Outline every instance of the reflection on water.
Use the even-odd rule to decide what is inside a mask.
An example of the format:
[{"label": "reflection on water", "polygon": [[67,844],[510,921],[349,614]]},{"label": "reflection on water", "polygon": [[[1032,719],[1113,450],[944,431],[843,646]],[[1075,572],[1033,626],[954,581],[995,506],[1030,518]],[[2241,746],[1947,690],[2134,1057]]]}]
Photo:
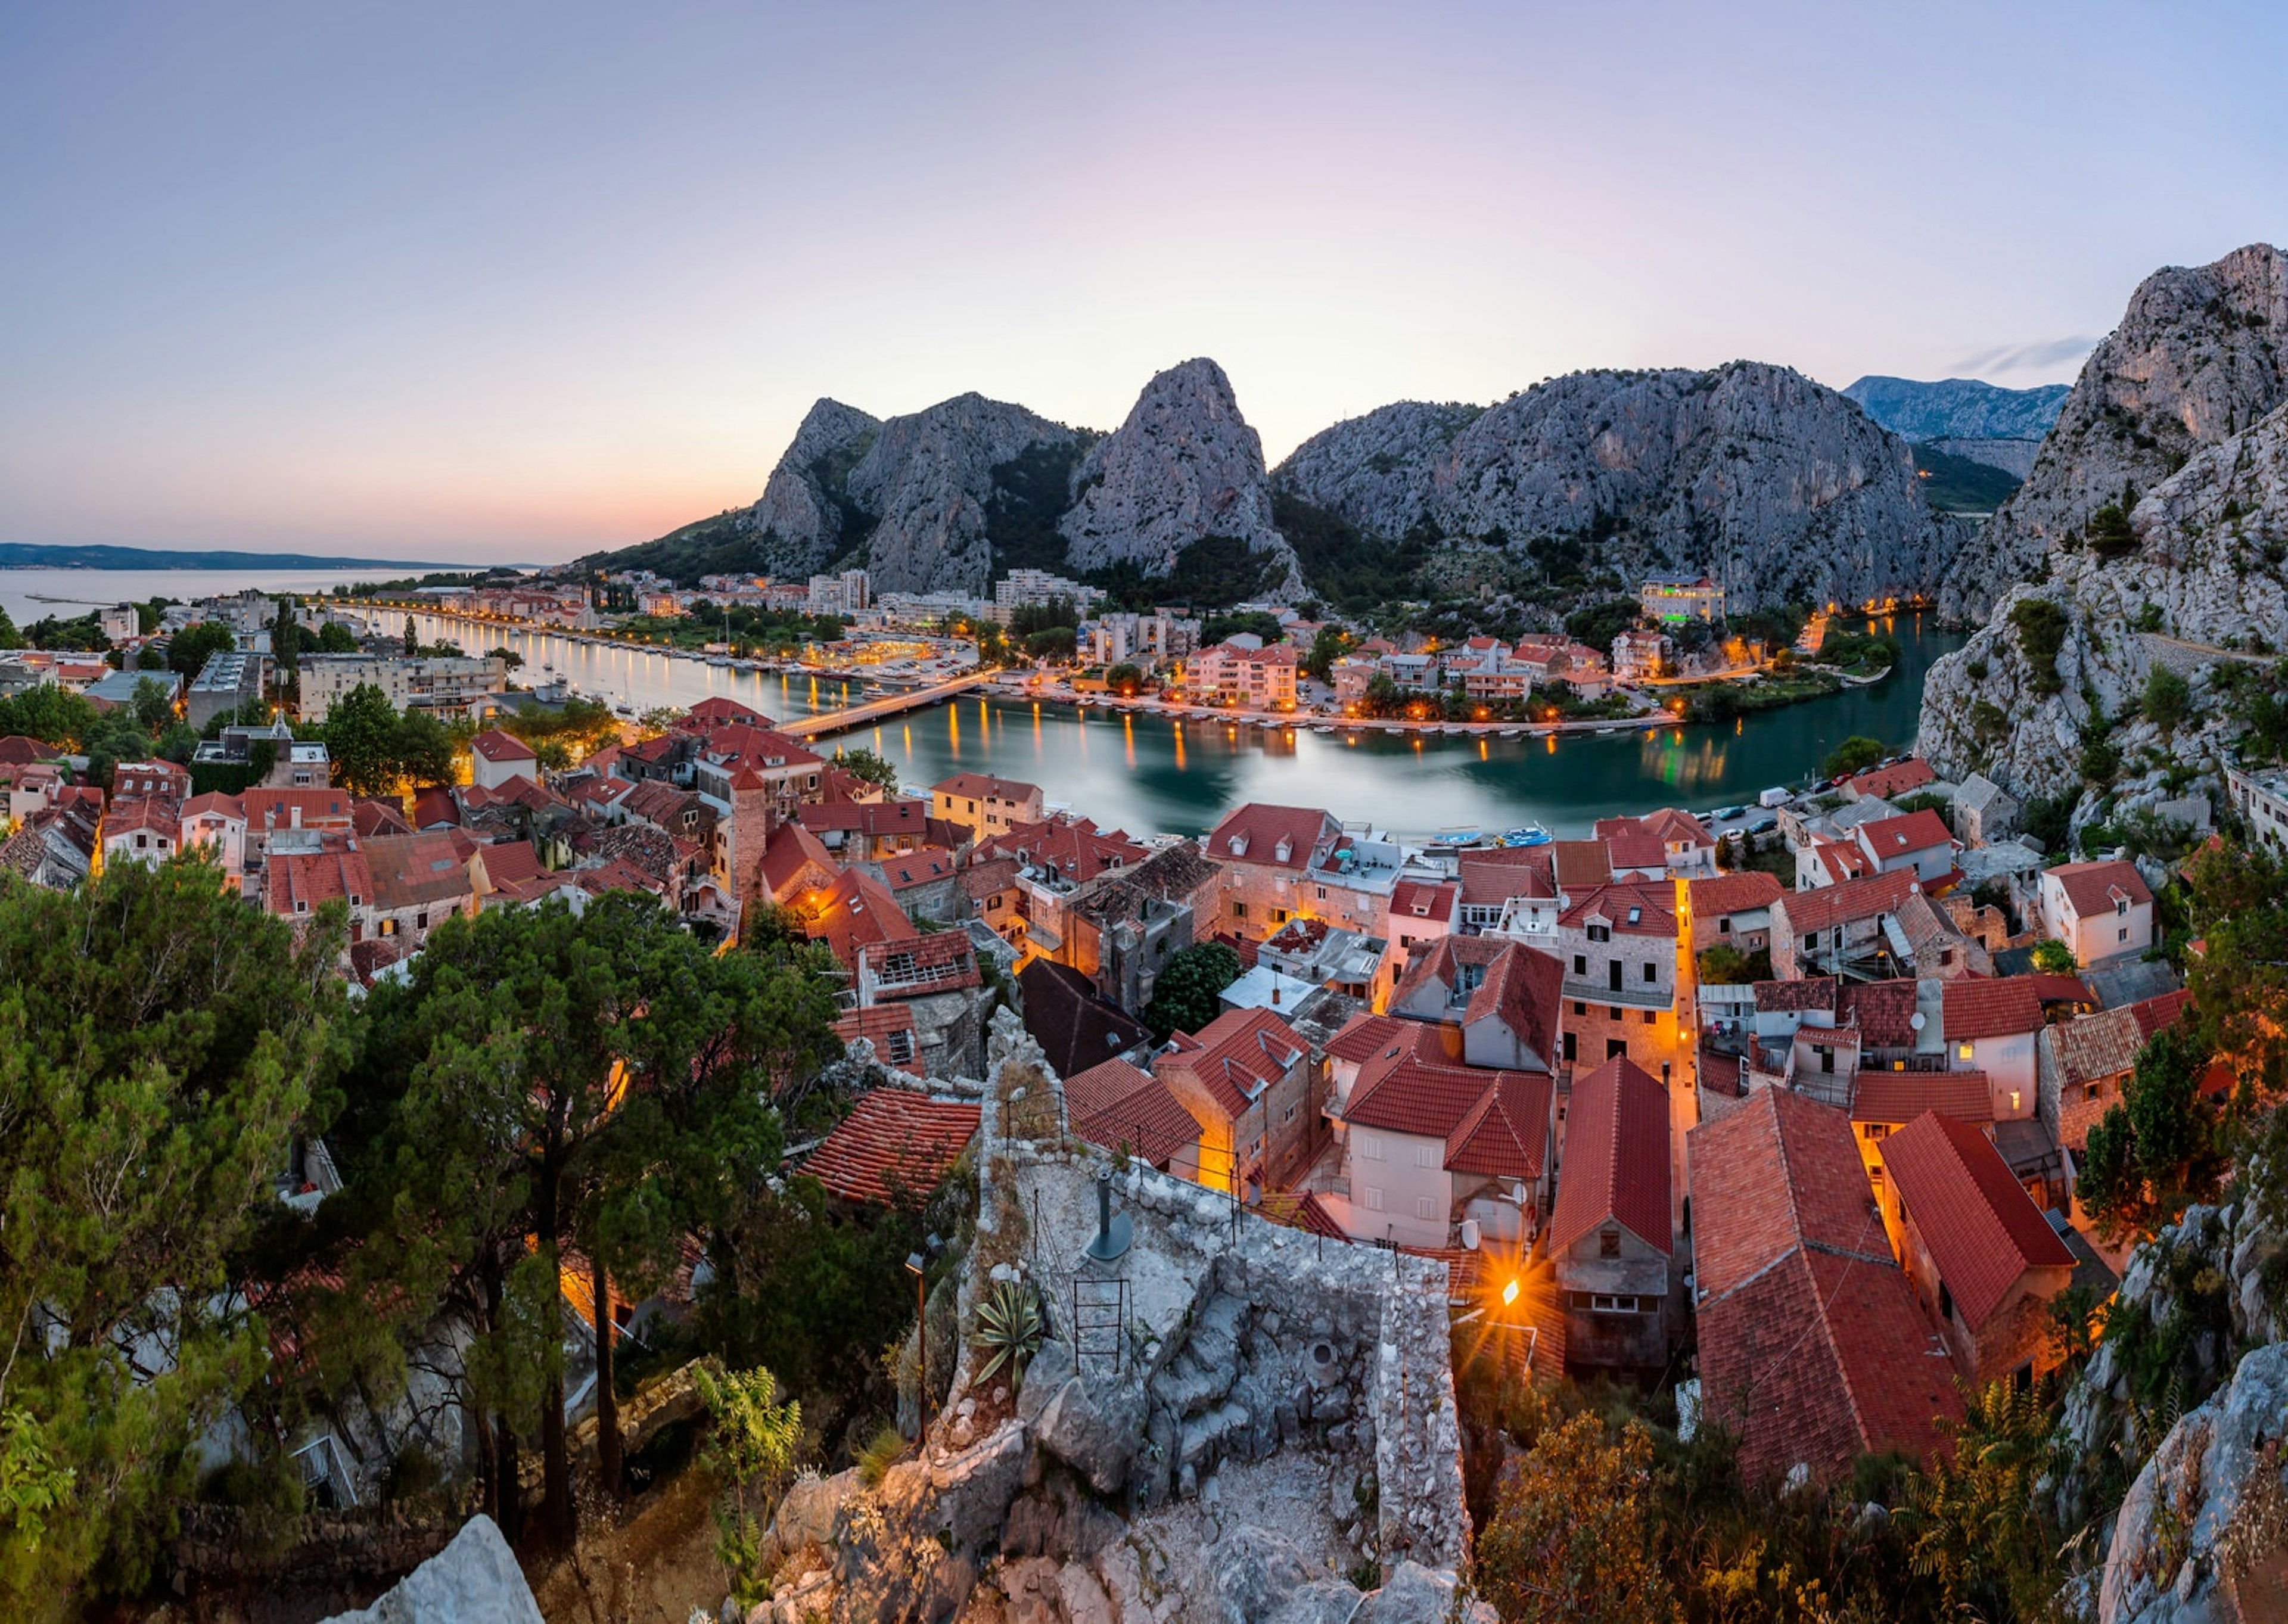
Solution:
[{"label": "reflection on water", "polygon": [[[1051,799],[1131,832],[1202,833],[1227,809],[1247,799],[1323,807],[1415,837],[1453,828],[1499,830],[1537,820],[1561,836],[1586,834],[1596,818],[1679,804],[1696,810],[1752,798],[1764,787],[1802,780],[1844,738],[1861,733],[1903,749],[1914,734],[1923,677],[1932,661],[1961,641],[1904,616],[1878,624],[1903,646],[1902,667],[1881,684],[1720,725],[1508,739],[1313,732],[1310,724],[1271,727],[1046,706],[1029,701],[968,698],[875,726],[848,739],[885,754],[908,787],[925,787],[957,770],[984,771],[1042,783]],[[512,646],[524,655],[528,682],[548,663],[582,692],[625,700],[640,710],[721,694],[780,717],[840,709],[859,698],[838,682],[749,673],[633,650],[582,646],[557,638],[423,616],[420,635],[481,648]]]}]

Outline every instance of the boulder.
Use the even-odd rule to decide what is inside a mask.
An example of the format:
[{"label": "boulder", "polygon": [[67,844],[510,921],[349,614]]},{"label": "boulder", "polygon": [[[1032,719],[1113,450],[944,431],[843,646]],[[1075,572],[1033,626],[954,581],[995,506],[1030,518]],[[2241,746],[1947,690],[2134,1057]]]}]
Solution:
[{"label": "boulder", "polygon": [[[1453,1609],[1458,1580],[1453,1573],[1427,1568],[1410,1561],[1402,1561],[1386,1573],[1382,1586],[1366,1595],[1354,1624],[1446,1624],[1456,1617]],[[1472,1600],[1459,1616],[1465,1624],[1496,1624],[1496,1615],[1489,1604]]]},{"label": "boulder", "polygon": [[481,1514],[473,1517],[444,1549],[407,1575],[369,1607],[336,1615],[325,1624],[544,1624],[544,1620],[512,1554],[493,1520]]},{"label": "boulder", "polygon": [[1324,1581],[1328,1577],[1323,1569],[1282,1535],[1256,1525],[1243,1525],[1233,1529],[1215,1545],[1211,1555],[1212,1572],[1226,1624],[1267,1624],[1307,1587]]}]

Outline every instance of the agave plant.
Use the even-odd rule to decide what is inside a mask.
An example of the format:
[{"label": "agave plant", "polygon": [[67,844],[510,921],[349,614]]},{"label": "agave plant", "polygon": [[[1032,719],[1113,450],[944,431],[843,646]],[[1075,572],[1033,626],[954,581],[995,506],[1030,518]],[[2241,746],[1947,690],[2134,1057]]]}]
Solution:
[{"label": "agave plant", "polygon": [[1045,1331],[1037,1292],[1029,1282],[1020,1280],[999,1281],[978,1307],[975,1343],[988,1355],[976,1372],[975,1383],[983,1385],[1005,1367],[1013,1393],[1021,1384],[1027,1364],[1038,1349]]}]

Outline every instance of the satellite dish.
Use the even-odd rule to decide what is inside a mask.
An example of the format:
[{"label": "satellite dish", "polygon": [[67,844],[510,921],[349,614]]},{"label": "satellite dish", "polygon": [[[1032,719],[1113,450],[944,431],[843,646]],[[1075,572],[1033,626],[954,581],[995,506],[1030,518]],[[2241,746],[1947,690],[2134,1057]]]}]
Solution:
[{"label": "satellite dish", "polygon": [[1922,1031],[1927,1024],[1927,1018],[1924,1013],[1918,1011],[1911,1017],[1910,1026],[1911,1029],[1917,1032]]}]

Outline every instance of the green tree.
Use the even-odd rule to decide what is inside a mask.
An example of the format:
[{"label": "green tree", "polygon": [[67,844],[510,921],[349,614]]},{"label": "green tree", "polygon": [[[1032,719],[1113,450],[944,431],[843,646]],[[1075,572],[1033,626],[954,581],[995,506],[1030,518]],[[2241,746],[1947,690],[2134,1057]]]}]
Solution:
[{"label": "green tree", "polygon": [[1108,689],[1124,696],[1132,696],[1141,690],[1147,676],[1140,667],[1131,661],[1121,661],[1109,668],[1105,675]]},{"label": "green tree", "polygon": [[4,609],[0,607],[0,649],[18,649],[26,646],[23,635]]},{"label": "green tree", "polygon": [[394,793],[403,775],[399,753],[401,718],[385,693],[375,685],[361,683],[330,705],[322,728],[335,784],[361,797]]},{"label": "green tree", "polygon": [[407,711],[397,722],[389,744],[393,763],[401,780],[417,788],[453,782],[455,743],[450,729],[431,711],[415,709]]},{"label": "green tree", "polygon": [[1335,625],[1322,625],[1315,635],[1311,647],[1302,663],[1302,669],[1307,675],[1323,683],[1331,681],[1331,665],[1347,651],[1352,640],[1348,633]]},{"label": "green tree", "polygon": [[212,654],[234,651],[237,643],[230,627],[218,622],[202,622],[181,630],[171,639],[169,650],[170,669],[187,678],[195,677]]},{"label": "green tree", "polygon": [[139,678],[134,688],[131,707],[135,717],[147,733],[155,733],[174,717],[174,705],[169,691],[155,679],[147,677]]},{"label": "green tree", "polygon": [[2141,1050],[2119,1099],[2090,1130],[2076,1195],[2105,1232],[2118,1235],[2170,1221],[2188,1204],[2213,1193],[2220,1161],[2211,1112],[2200,1101],[2198,1086],[2213,1053],[2204,1033],[2205,1011],[2156,1035]]},{"label": "green tree", "polygon": [[0,890],[0,1322],[12,1353],[0,1363],[0,1612],[12,1618],[71,1611],[93,1589],[132,1589],[146,1579],[196,1473],[196,1439],[264,1377],[261,1328],[228,1306],[229,1260],[248,1237],[293,1134],[330,1091],[347,1057],[346,1000],[329,967],[341,936],[338,912],[320,915],[304,941],[225,889],[211,867],[181,861],[114,866],[69,894],[20,885]]},{"label": "green tree", "polygon": [[1862,772],[1879,764],[1887,753],[1879,740],[1860,735],[1854,735],[1847,739],[1827,756],[1822,768],[1823,775],[1831,779]]},{"label": "green tree", "polygon": [[[576,915],[558,905],[451,919],[432,935],[405,982],[370,1002],[377,1041],[403,1069],[392,1107],[400,1176],[425,1199],[455,1205],[451,1191],[471,1178],[488,1193],[478,1221],[452,1233],[452,1276],[482,1275],[493,1298],[506,1296],[504,1237],[528,1238],[547,1279],[559,1278],[570,1244],[586,1254],[590,1302],[607,1303],[606,1275],[638,1297],[673,1269],[679,1237],[719,1221],[735,1189],[777,1162],[780,1136],[773,1104],[838,1050],[831,987],[814,954],[713,954],[647,899],[614,894]],[[536,1425],[544,1471],[543,1534],[552,1546],[568,1543],[575,1531],[561,1369],[544,1351],[508,1336],[504,1352],[539,1358]],[[600,1306],[591,1327],[596,1353],[600,1467],[608,1484],[616,1481],[620,1445],[611,1384],[616,1333]]]},{"label": "green tree", "polygon": [[2125,557],[2140,550],[2141,543],[2124,510],[2118,503],[2106,503],[2092,514],[2085,533],[2086,542],[2100,558],[2110,559]]},{"label": "green tree", "polygon": [[868,748],[857,747],[837,751],[837,762],[844,768],[861,780],[881,788],[886,795],[894,796],[898,787],[898,776],[894,764],[878,753]]},{"label": "green tree", "polygon": [[2030,955],[2035,969],[2045,973],[2062,975],[2073,975],[2078,969],[2073,952],[2068,945],[2054,939],[2045,939],[2035,945]]},{"label": "green tree", "polygon": [[94,731],[101,717],[91,701],[52,684],[44,685],[0,698],[0,736],[20,734],[52,745],[70,746]]},{"label": "green tree", "polygon": [[1985,1618],[2046,1617],[2062,1577],[2052,1555],[2054,1543],[2038,1512],[2037,1485],[2052,1466],[2049,1410],[2041,1398],[1998,1382],[1970,1397],[1962,1422],[1940,1422],[1954,1437],[1954,1449],[1934,1453],[1927,1471],[1911,1481],[1909,1495],[1911,1566],[1916,1574],[1936,1582],[1946,1616]]},{"label": "green tree", "polygon": [[1515,1474],[1504,1479],[1495,1516],[1476,1541],[1475,1586],[1508,1624],[1647,1624],[1675,1614],[1675,1601],[1651,1549],[1649,1520],[1652,1508],[1651,1438],[1633,1420],[1614,1433],[1598,1414],[1585,1413],[1543,1433]]},{"label": "green tree", "polygon": [[1728,944],[1718,944],[1699,953],[1696,962],[1699,978],[1705,985],[1742,985],[1774,978],[1769,951],[1760,949],[1752,955]]},{"label": "green tree", "polygon": [[1076,630],[1069,627],[1053,627],[1029,634],[1024,640],[1024,647],[1029,657],[1035,660],[1070,660],[1077,647]]},{"label": "green tree", "polygon": [[1219,994],[1242,974],[1243,966],[1237,952],[1224,943],[1210,941],[1188,947],[1172,956],[1156,979],[1154,995],[1142,1016],[1156,1039],[1164,1041],[1172,1032],[1196,1033],[1214,1019],[1219,1011]]},{"label": "green tree", "polygon": [[730,1505],[719,1510],[718,1557],[734,1574],[734,1593],[743,1606],[767,1597],[767,1575],[760,1571],[761,1529],[752,1502],[769,1503],[795,1465],[803,1433],[800,1404],[780,1398],[776,1380],[767,1368],[719,1374],[703,1362],[693,1367],[694,1385],[713,1424],[705,1462],[717,1478],[729,1486]]},{"label": "green tree", "polygon": [[316,652],[330,654],[349,654],[360,652],[356,638],[346,626],[330,621],[318,627],[316,634]]},{"label": "green tree", "polygon": [[2142,710],[2145,717],[2165,733],[2172,732],[2187,717],[2191,706],[2191,686],[2181,675],[2157,664],[2149,669],[2143,693]]}]

